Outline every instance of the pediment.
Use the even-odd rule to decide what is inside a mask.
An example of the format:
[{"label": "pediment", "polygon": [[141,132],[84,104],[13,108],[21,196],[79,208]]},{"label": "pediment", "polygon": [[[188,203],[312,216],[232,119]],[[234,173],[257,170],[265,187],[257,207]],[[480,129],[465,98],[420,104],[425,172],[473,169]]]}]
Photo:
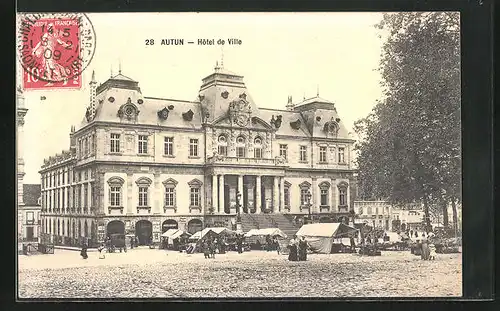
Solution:
[{"label": "pediment", "polygon": [[[246,128],[255,129],[267,130],[271,130],[273,129],[271,125],[260,118],[255,116],[250,118],[250,121]],[[222,126],[233,126],[237,128],[241,128],[241,127],[237,125],[233,125],[229,116],[225,115],[215,120],[214,119],[213,125]]]}]

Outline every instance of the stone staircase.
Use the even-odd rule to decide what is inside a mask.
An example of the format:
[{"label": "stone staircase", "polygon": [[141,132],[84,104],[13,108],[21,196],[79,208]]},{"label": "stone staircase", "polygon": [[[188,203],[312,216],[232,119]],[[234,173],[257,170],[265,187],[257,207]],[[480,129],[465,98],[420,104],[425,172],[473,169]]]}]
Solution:
[{"label": "stone staircase", "polygon": [[300,227],[297,226],[292,223],[293,216],[290,218],[282,214],[241,214],[242,228],[243,232],[247,232],[252,229],[278,228],[282,231],[287,235],[290,240]]}]

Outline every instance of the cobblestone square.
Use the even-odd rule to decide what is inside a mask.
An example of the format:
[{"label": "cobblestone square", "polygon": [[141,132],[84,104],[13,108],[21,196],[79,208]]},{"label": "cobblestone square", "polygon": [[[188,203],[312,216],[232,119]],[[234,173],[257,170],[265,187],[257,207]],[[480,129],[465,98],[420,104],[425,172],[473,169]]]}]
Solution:
[{"label": "cobblestone square", "polygon": [[352,254],[311,254],[306,262],[289,262],[286,256],[270,252],[254,251],[241,254],[233,252],[215,256],[215,259],[204,259],[203,254],[186,254],[155,249],[139,248],[123,253],[106,254],[106,259],[98,259],[98,252],[89,252],[88,260],[83,260],[76,251],[58,250],[52,255],[19,256],[18,298],[174,298],[197,297],[335,297],[439,297],[462,296],[462,265],[461,254],[438,254],[436,261],[424,261],[408,252],[384,252],[378,257],[369,257]]}]

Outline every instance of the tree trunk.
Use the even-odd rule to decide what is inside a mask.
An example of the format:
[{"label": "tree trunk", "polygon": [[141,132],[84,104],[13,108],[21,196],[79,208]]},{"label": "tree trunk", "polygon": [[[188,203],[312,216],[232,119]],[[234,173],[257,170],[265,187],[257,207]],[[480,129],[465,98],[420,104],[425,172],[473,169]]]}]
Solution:
[{"label": "tree trunk", "polygon": [[429,211],[429,207],[428,203],[427,196],[425,193],[423,197],[424,209],[424,215],[425,227],[426,231],[430,231],[431,227]]},{"label": "tree trunk", "polygon": [[458,218],[456,206],[456,202],[454,197],[452,197],[451,200],[452,209],[453,217],[453,226],[456,233],[458,230]]},{"label": "tree trunk", "polygon": [[446,199],[446,198],[443,197],[441,202],[442,206],[443,220],[443,224],[446,229],[449,225],[448,212],[448,203]]}]

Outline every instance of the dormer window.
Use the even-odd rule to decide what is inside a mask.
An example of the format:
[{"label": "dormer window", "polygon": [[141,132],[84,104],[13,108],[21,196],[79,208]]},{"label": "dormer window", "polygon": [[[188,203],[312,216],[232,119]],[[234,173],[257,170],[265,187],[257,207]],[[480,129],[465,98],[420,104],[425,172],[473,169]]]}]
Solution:
[{"label": "dormer window", "polygon": [[261,158],[263,157],[262,152],[262,140],[260,137],[256,137],[254,140],[254,158]]},{"label": "dormer window", "polygon": [[237,139],[236,154],[236,155],[238,158],[242,158],[246,157],[246,150],[245,139],[243,136],[239,136]]},{"label": "dormer window", "polygon": [[227,156],[227,139],[225,135],[220,135],[218,139],[218,154],[225,156]]}]

